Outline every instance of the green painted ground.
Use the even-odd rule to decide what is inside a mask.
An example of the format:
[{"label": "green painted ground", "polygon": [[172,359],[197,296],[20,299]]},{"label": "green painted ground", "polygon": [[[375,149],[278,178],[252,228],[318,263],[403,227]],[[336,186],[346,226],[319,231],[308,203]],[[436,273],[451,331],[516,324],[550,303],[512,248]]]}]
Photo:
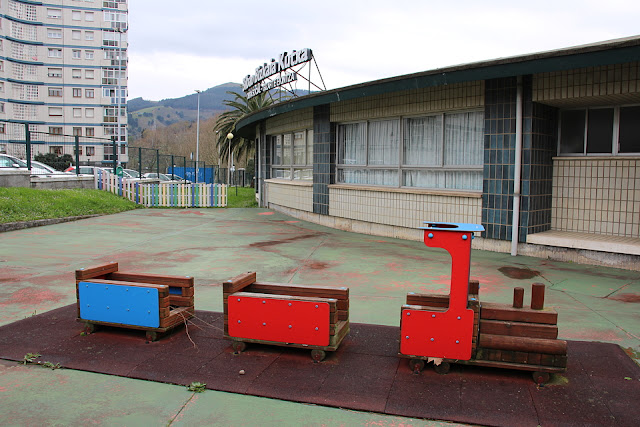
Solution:
[{"label": "green painted ground", "polygon": [[[74,269],[110,261],[119,261],[122,270],[195,276],[196,280],[196,309],[222,311],[221,281],[253,269],[261,280],[350,287],[351,321],[398,326],[400,308],[407,292],[448,292],[450,270],[449,257],[443,250],[427,248],[421,243],[349,233],[311,224],[263,209],[144,209],[85,220],[0,234],[0,326],[75,302]],[[0,425],[79,425],[100,423],[118,425],[214,424],[235,425],[394,425],[425,424],[424,420],[411,420],[209,391],[195,396],[182,387],[66,370],[51,370],[5,362],[0,364]],[[640,353],[640,273],[489,252],[473,251],[471,275],[481,281],[480,301],[510,302],[514,286],[526,287],[525,304],[529,302],[531,282],[547,283],[547,304],[559,312],[560,338],[617,343],[637,358]],[[517,279],[518,274],[530,275],[530,279]]]}]

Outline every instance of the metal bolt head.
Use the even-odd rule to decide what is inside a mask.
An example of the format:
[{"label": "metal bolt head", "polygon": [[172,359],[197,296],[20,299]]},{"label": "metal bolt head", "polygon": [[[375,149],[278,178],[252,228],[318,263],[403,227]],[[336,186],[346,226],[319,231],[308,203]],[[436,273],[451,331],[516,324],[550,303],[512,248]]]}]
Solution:
[{"label": "metal bolt head", "polygon": [[408,334],[406,337],[405,335],[405,339],[409,339],[409,338]]},{"label": "metal bolt head", "polygon": [[411,312],[407,312],[407,316],[410,316]]},{"label": "metal bolt head", "polygon": [[434,237],[433,233],[429,233],[428,236],[428,238],[432,239]]},{"label": "metal bolt head", "polygon": [[292,327],[292,325],[289,325],[288,328],[291,329]]},{"label": "metal bolt head", "polygon": [[432,314],[432,318],[435,318],[437,316],[434,314]]},{"label": "metal bolt head", "polygon": [[317,327],[315,327],[315,330],[317,331],[320,329]]},{"label": "metal bolt head", "polygon": [[107,306],[106,309],[109,309],[111,307]]},{"label": "metal bolt head", "polygon": [[461,316],[459,316],[458,315],[457,320],[461,320]]},{"label": "metal bolt head", "polygon": [[263,323],[263,326],[266,326],[266,323]]},{"label": "metal bolt head", "polygon": [[237,302],[240,302],[242,300],[239,298],[238,297]]},{"label": "metal bolt head", "polygon": [[455,343],[458,344],[461,342],[458,340],[456,340]]},{"label": "metal bolt head", "polygon": [[468,238],[468,236],[467,235],[463,235],[462,238],[463,240],[467,240]]},{"label": "metal bolt head", "polygon": [[261,302],[264,304],[266,304],[266,301],[264,300]]},{"label": "metal bolt head", "polygon": [[292,303],[288,303],[288,306],[292,306]]},{"label": "metal bolt head", "polygon": [[318,308],[320,306],[316,305],[315,304],[315,308]]},{"label": "metal bolt head", "polygon": [[240,324],[241,322],[241,320],[238,320],[237,323]]},{"label": "metal bolt head", "polygon": [[436,340],[433,338],[431,338],[430,341],[432,341],[432,342]]}]

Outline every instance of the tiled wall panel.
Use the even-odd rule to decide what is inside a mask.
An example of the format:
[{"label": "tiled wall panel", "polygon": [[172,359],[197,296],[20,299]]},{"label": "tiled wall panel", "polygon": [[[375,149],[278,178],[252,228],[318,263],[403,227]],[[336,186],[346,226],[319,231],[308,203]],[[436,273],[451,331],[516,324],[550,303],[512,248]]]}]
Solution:
[{"label": "tiled wall panel", "polygon": [[631,62],[620,64],[594,67],[538,74],[533,77],[533,101],[565,107],[616,103],[638,102],[638,94],[640,94],[640,62]]},{"label": "tiled wall panel", "polygon": [[408,91],[401,91],[393,93],[366,97],[340,102],[331,106],[331,122],[345,122],[425,113],[477,108],[482,108],[484,102],[483,81],[472,82],[425,88]]},{"label": "tiled wall panel", "polygon": [[314,145],[313,155],[314,159],[313,166],[313,212],[317,214],[329,215],[329,185],[335,183],[336,163],[336,142],[335,123],[330,122],[330,106],[328,105],[314,107],[313,113]]},{"label": "tiled wall panel", "polygon": [[617,159],[607,158],[555,158],[554,163],[552,230],[582,232],[636,238],[640,237],[640,158]]},{"label": "tiled wall panel", "polygon": [[405,227],[414,229],[423,226],[423,221],[451,222],[462,223],[479,223],[481,218],[481,197],[451,196],[398,192],[376,191],[363,189],[343,188],[336,186],[330,188],[330,215],[338,217],[351,219],[373,223]]},{"label": "tiled wall panel", "polygon": [[286,183],[280,183],[273,181],[268,181],[266,184],[270,204],[278,205],[308,212],[313,212],[313,189],[311,185],[294,185]]},{"label": "tiled wall panel", "polygon": [[303,109],[281,114],[266,120],[266,135],[272,135],[285,132],[291,132],[295,130],[306,129],[313,129],[313,108],[307,108]]}]

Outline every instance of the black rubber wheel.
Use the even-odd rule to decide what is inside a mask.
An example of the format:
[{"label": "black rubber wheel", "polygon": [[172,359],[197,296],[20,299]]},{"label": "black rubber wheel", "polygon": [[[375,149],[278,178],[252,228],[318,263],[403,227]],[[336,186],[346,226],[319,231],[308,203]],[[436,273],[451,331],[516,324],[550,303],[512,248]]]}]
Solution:
[{"label": "black rubber wheel", "polygon": [[233,349],[235,354],[238,354],[244,351],[245,351],[247,346],[245,342],[238,341],[234,341],[232,345]]},{"label": "black rubber wheel", "polygon": [[409,366],[411,370],[414,374],[419,374],[424,368],[425,364],[424,360],[420,359],[410,359],[409,362]]},{"label": "black rubber wheel", "polygon": [[150,342],[152,342],[157,340],[158,336],[157,332],[153,331],[146,331],[146,340]]},{"label": "black rubber wheel", "polygon": [[450,370],[450,363],[444,361],[439,364],[441,365],[434,365],[434,369],[436,373],[443,375],[448,373]]},{"label": "black rubber wheel", "polygon": [[315,349],[311,351],[311,357],[315,363],[321,362],[321,361],[325,359],[326,355],[326,352],[322,350]]},{"label": "black rubber wheel", "polygon": [[546,384],[549,380],[550,378],[550,374],[546,372],[542,372],[536,371],[532,373],[532,375],[534,382],[538,385],[542,385]]},{"label": "black rubber wheel", "polygon": [[97,328],[95,324],[89,323],[88,322],[84,324],[84,333],[87,334],[87,335],[95,332]]}]

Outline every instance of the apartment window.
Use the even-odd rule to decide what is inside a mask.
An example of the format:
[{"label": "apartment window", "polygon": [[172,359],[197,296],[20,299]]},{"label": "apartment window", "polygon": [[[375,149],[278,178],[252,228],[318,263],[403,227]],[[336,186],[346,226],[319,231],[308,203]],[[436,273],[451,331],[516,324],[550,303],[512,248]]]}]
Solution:
[{"label": "apartment window", "polygon": [[73,108],[73,117],[76,118],[81,118],[82,116],[82,109],[80,108]]},{"label": "apartment window", "polygon": [[76,21],[80,21],[82,18],[81,11],[77,10],[73,10],[72,13],[72,20]]},{"label": "apartment window", "polygon": [[80,69],[72,69],[72,78],[75,79],[80,79],[82,76],[82,70]]},{"label": "apartment window", "polygon": [[4,82],[0,82],[0,93],[3,93],[4,91]]},{"label": "apartment window", "polygon": [[272,177],[277,178],[300,180],[312,180],[313,176],[313,130],[303,130],[301,131],[271,136],[273,155],[273,162]]},{"label": "apartment window", "polygon": [[415,187],[441,189],[457,189],[478,191],[482,190],[483,146],[483,112],[465,112],[452,114],[441,114],[409,118],[342,124],[338,126],[338,181],[342,183],[391,186]]},{"label": "apartment window", "polygon": [[90,79],[94,79],[94,70],[85,70],[85,78]]},{"label": "apartment window", "polygon": [[80,40],[81,38],[81,31],[79,30],[72,30],[72,39],[75,40]]},{"label": "apartment window", "polygon": [[[77,151],[74,146],[74,154],[81,155],[83,154],[83,148],[80,144],[77,149]],[[82,136],[82,128],[74,128],[74,136]],[[80,129],[80,133],[77,135],[75,134],[76,130],[76,129]]]},{"label": "apartment window", "polygon": [[63,146],[50,146],[49,148],[49,152],[58,156],[60,156],[64,154]]},{"label": "apartment window", "polygon": [[81,59],[81,50],[72,50],[72,58],[75,59]]},{"label": "apartment window", "polygon": [[559,154],[568,156],[575,155],[623,155],[640,153],[640,106],[613,106],[560,111],[560,135]]},{"label": "apartment window", "polygon": [[49,116],[62,116],[63,111],[62,107],[48,107],[48,110]]},{"label": "apartment window", "polygon": [[4,71],[4,61],[0,60],[0,71]]},{"label": "apartment window", "polygon": [[49,87],[48,90],[48,96],[51,97],[62,97],[63,93],[63,89],[60,87]]},{"label": "apartment window", "polygon": [[48,68],[48,77],[57,78],[61,78],[62,76],[62,68]]},{"label": "apartment window", "polygon": [[48,8],[47,11],[47,17],[50,19],[60,19],[62,15],[61,10],[62,9],[56,9]]},{"label": "apartment window", "polygon": [[82,127],[73,127],[73,136],[82,136]]},{"label": "apartment window", "polygon": [[48,57],[53,58],[62,58],[62,49],[58,48],[48,48]]},{"label": "apartment window", "polygon": [[72,95],[75,99],[76,98],[82,97],[82,89],[80,88],[73,88],[72,91]]},{"label": "apartment window", "polygon": [[[6,130],[5,125],[4,123],[0,123],[0,134],[6,134]],[[6,155],[6,145],[2,146],[4,147],[0,147],[0,153],[5,153]],[[4,148],[4,150],[1,149]]]},{"label": "apartment window", "polygon": [[89,22],[93,22],[95,20],[94,16],[94,12],[85,12],[85,21]]},{"label": "apartment window", "polygon": [[85,59],[89,60],[93,60],[94,58],[94,51],[92,50],[86,50],[85,53]]},{"label": "apartment window", "polygon": [[62,37],[62,30],[60,29],[48,28],[47,30],[47,34],[48,38],[57,39],[61,39]]},{"label": "apartment window", "polygon": [[[86,156],[95,156],[95,147],[91,146],[87,146],[86,149]],[[89,128],[85,129],[87,130],[86,136],[92,136],[93,136],[93,128]],[[91,130],[92,132],[92,134],[90,135],[89,135],[88,131]]]},{"label": "apartment window", "polygon": [[85,111],[85,117],[89,118],[93,118],[94,116],[94,109],[92,108],[86,108]]},{"label": "apartment window", "polygon": [[0,102],[0,113],[5,113],[5,104],[4,102]]},{"label": "apartment window", "polygon": [[95,95],[94,89],[85,89],[85,97],[88,98],[94,98],[94,93]]},{"label": "apartment window", "polygon": [[85,34],[85,40],[88,41],[93,41],[94,39],[94,32],[92,31],[86,31]]},{"label": "apartment window", "polygon": [[3,49],[3,40],[0,40],[0,51],[4,50]]},{"label": "apartment window", "polygon": [[61,127],[49,127],[49,132],[47,133],[54,135],[62,135],[63,131],[63,128]]}]

